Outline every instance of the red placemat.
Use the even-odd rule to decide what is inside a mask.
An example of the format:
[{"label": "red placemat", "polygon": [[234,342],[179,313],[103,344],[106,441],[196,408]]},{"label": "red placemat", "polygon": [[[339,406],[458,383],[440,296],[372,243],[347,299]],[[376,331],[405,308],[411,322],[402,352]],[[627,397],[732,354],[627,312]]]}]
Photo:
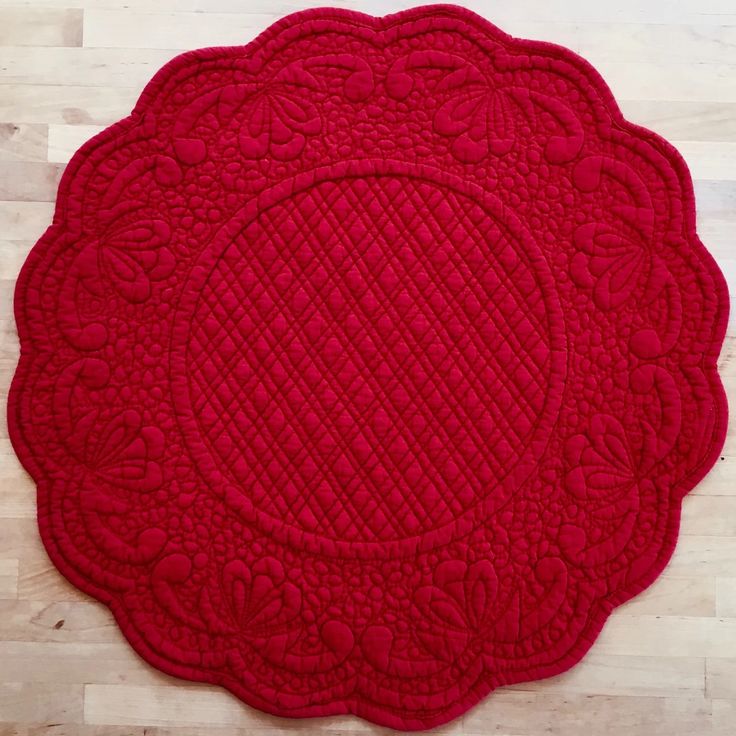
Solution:
[{"label": "red placemat", "polygon": [[624,121],[606,85],[582,59],[554,45],[512,39],[468,10],[434,5],[379,19],[335,9],[289,15],[245,47],[202,49],[173,59],[148,85],[131,115],[82,146],[64,173],[53,224],[32,251],[18,281],[15,308],[23,352],[10,395],[9,426],[17,453],[37,483],[40,531],[52,560],[74,584],[109,605],[125,635],[144,658],[169,674],[223,685],[254,706],[280,715],[309,716],[351,712],[394,728],[424,728],[455,718],[497,686],[560,673],[585,654],[612,609],[653,582],[675,547],[682,498],[713,464],[724,439],[727,409],[715,366],[726,324],[728,296],[720,271],[695,235],[692,183],[680,156],[657,135]]}]

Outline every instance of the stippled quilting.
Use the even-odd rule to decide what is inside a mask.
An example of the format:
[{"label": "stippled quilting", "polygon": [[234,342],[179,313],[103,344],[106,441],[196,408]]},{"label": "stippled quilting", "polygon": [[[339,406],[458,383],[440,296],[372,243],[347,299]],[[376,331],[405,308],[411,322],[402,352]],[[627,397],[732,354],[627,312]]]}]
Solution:
[{"label": "stippled quilting", "polygon": [[662,138],[623,119],[606,85],[588,64],[560,46],[512,38],[460,7],[430,6],[380,18],[327,8],[289,15],[246,46],[193,51],[171,61],[146,87],[132,115],[92,139],[74,156],[62,179],[53,223],[30,254],[18,281],[15,306],[22,351],[10,398],[9,419],[13,446],[38,485],[38,525],[51,558],[73,583],[110,606],[130,643],[152,664],[176,676],[224,685],[248,703],[281,716],[351,713],[398,729],[428,728],[456,717],[498,686],[562,673],[584,655],[614,607],[648,586],[663,569],[676,543],[681,499],[711,467],[724,440],[727,409],[715,366],[727,322],[728,295],[721,273],[696,236],[692,185],[684,161]]}]

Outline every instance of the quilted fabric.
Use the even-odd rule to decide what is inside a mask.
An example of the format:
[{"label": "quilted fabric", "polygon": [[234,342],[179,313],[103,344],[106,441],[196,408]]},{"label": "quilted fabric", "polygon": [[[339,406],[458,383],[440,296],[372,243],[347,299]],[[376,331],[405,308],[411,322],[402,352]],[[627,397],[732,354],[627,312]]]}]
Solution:
[{"label": "quilted fabric", "polygon": [[379,19],[334,9],[290,15],[245,47],[197,50],[174,59],[149,83],[132,114],[82,147],[64,173],[53,224],[32,251],[18,281],[15,310],[23,350],[9,402],[10,429],[19,457],[37,482],[40,531],[52,560],[73,583],[109,605],[129,641],[150,663],[175,676],[221,684],[255,707],[280,715],[309,716],[351,712],[405,730],[430,727],[456,717],[497,686],[560,673],[584,655],[614,607],[648,586],[670,558],[677,536],[681,499],[712,465],[725,437],[726,404],[715,368],[727,316],[727,294],[721,274],[695,234],[692,185],[683,160],[662,138],[624,121],[605,83],[583,60],[557,46],[514,39],[466,10],[435,5]]}]

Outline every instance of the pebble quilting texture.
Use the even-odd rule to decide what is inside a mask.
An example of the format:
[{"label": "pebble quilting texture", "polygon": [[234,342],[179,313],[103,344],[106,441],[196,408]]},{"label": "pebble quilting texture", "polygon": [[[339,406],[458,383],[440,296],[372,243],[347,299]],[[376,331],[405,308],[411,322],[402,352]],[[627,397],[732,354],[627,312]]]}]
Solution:
[{"label": "pebble quilting texture", "polygon": [[148,84],[132,114],[83,146],[65,170],[53,224],[32,251],[18,280],[15,307],[22,352],[9,403],[10,430],[18,455],[37,483],[39,527],[52,560],[73,583],[109,605],[126,636],[143,658],[172,675],[223,685],[255,707],[289,717],[351,713],[399,729],[428,728],[458,716],[499,685],[559,674],[583,657],[613,608],[653,582],[677,542],[681,500],[714,463],[724,438],[727,408],[715,366],[726,324],[728,297],[722,275],[696,236],[692,185],[684,161],[661,137],[624,121],[606,85],[585,61],[558,46],[514,39],[460,7],[428,6],[381,18],[327,8],[288,16],[246,46],[193,51],[174,59]]}]

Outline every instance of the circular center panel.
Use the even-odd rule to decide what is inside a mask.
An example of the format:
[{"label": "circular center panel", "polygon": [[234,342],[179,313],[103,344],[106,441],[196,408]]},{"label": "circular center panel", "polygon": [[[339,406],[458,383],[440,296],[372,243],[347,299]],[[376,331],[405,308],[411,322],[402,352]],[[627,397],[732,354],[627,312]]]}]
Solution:
[{"label": "circular center panel", "polygon": [[423,176],[376,173],[318,178],[286,187],[247,214],[243,212],[200,258],[185,294],[179,320],[184,401],[179,401],[185,432],[206,479],[223,487],[236,504],[271,529],[287,530],[291,537],[382,544],[427,536],[445,540],[461,519],[504,500],[532,471],[557,408],[549,404],[550,384],[560,379],[562,357],[559,309],[547,264],[530,237],[510,221],[500,202],[486,195]]}]

